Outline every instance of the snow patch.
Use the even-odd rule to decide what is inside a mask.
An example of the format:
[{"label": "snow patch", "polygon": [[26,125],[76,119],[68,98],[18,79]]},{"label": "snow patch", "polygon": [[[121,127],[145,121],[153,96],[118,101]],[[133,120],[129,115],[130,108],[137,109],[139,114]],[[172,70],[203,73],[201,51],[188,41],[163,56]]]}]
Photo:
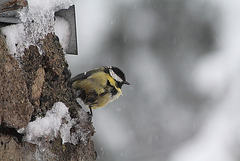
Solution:
[{"label": "snow patch", "polygon": [[26,135],[25,136],[25,140],[28,142],[38,144],[39,140],[39,138],[47,138],[50,140],[55,139],[53,138],[57,137],[59,131],[61,127],[62,121],[64,118],[69,121],[70,121],[70,116],[68,112],[68,109],[63,102],[58,102],[54,104],[51,110],[47,111],[46,116],[42,118],[38,118],[34,121],[29,123],[25,130]]},{"label": "snow patch", "polygon": [[23,24],[16,24],[18,25],[13,25],[5,27],[4,26],[1,30],[4,35],[6,35],[6,41],[8,48],[11,51],[9,52],[13,54],[17,53],[18,45],[19,42],[21,42],[21,36],[22,38],[21,33],[25,32],[24,31],[24,27]]},{"label": "snow patch", "polygon": [[59,38],[59,40],[64,50],[64,51],[68,48],[69,42],[70,31],[70,27],[67,21],[64,19],[60,17],[56,17],[54,28],[55,35],[56,34]]},{"label": "snow patch", "polygon": [[[58,137],[59,135],[62,139],[63,144],[67,142],[71,143],[75,145],[79,143],[79,141],[82,141],[85,145],[87,142],[87,135],[90,133],[86,131],[80,126],[78,119],[84,119],[82,118],[71,118],[67,108],[65,104],[61,102],[56,102],[53,106],[51,110],[47,111],[47,112],[44,118],[39,117],[34,121],[29,123],[25,129],[22,129],[24,128],[18,130],[19,133],[25,133],[24,140],[30,143],[40,145],[46,140],[53,140],[53,139]],[[74,133],[69,130],[73,128],[74,128]]]},{"label": "snow patch", "polygon": [[40,7],[41,10],[53,10],[51,11],[55,12],[61,9],[66,9],[73,4],[73,1],[71,0],[43,0],[45,1],[41,0],[28,0],[28,5],[30,9],[34,10],[36,9],[37,11]]}]

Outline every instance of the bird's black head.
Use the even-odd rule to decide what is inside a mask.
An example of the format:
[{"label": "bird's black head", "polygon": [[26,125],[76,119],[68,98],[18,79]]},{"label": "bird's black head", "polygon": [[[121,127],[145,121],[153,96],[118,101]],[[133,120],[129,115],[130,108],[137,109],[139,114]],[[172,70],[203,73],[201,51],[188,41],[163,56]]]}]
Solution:
[{"label": "bird's black head", "polygon": [[120,89],[121,88],[123,84],[131,85],[130,84],[130,83],[126,81],[125,75],[119,68],[112,66],[109,67],[107,67],[108,71],[108,72],[111,76],[117,83],[117,85]]}]

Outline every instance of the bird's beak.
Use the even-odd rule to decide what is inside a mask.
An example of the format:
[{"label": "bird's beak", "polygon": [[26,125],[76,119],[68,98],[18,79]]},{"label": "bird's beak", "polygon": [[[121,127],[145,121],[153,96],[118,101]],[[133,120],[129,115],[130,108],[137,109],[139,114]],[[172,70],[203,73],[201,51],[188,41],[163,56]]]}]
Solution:
[{"label": "bird's beak", "polygon": [[127,85],[130,85],[130,83],[126,81],[122,82]]}]

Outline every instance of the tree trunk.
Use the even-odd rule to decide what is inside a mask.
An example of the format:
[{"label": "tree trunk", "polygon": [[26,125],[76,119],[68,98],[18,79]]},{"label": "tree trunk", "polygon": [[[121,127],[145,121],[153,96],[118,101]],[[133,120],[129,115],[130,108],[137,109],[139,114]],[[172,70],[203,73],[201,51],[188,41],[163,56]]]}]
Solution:
[{"label": "tree trunk", "polygon": [[[96,154],[93,141],[91,139],[94,133],[94,128],[87,114],[76,102],[72,91],[68,84],[68,80],[70,77],[70,73],[68,69],[68,65],[65,59],[62,48],[56,35],[48,33],[45,38],[40,40],[41,45],[40,49],[43,54],[40,54],[39,47],[31,46],[24,51],[24,55],[18,60],[14,58],[12,54],[10,54],[6,44],[5,36],[0,33],[0,126],[0,156],[1,160],[82,160],[90,161],[96,159]],[[59,134],[55,139],[41,138],[41,144],[34,144],[24,141],[25,133],[19,133],[18,130],[27,126],[29,122],[33,121],[40,116],[44,117],[47,111],[50,110],[55,102],[62,102],[68,107],[71,118],[77,119],[77,123],[71,127],[71,133],[73,133],[80,129],[82,133],[76,133],[78,136],[77,144],[67,143],[63,144]],[[79,117],[82,115],[87,117]]]}]

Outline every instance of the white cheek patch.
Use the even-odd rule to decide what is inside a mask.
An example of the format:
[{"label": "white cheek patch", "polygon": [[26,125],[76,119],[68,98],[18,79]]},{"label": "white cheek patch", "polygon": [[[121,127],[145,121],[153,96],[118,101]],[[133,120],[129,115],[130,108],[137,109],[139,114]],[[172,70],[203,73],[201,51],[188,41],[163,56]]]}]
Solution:
[{"label": "white cheek patch", "polygon": [[109,72],[112,78],[113,78],[117,81],[119,82],[123,82],[123,80],[111,69],[109,69]]}]

